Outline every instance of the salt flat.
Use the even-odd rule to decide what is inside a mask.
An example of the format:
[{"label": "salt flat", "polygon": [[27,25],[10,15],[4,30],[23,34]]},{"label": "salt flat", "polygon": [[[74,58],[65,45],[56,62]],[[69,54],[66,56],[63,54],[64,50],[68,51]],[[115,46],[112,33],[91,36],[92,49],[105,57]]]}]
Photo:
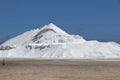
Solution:
[{"label": "salt flat", "polygon": [[83,60],[26,60],[18,59],[20,60],[14,59],[9,59],[8,61],[7,59],[7,64],[4,66],[0,65],[0,80],[120,80],[120,61],[101,61]]}]

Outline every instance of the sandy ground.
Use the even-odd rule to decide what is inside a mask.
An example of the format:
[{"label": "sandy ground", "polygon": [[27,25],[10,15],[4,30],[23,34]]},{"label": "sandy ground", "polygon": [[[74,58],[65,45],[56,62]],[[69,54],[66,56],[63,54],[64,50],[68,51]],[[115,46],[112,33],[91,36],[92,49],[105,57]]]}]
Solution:
[{"label": "sandy ground", "polygon": [[87,61],[77,61],[59,60],[26,60],[7,60],[7,65],[4,66],[0,65],[0,80],[120,80],[120,61]]}]

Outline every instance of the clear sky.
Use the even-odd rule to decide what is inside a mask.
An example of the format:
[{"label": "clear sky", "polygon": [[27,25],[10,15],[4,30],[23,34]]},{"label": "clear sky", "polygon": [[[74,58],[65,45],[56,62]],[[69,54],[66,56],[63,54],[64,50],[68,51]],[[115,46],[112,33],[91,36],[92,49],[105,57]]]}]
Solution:
[{"label": "clear sky", "polygon": [[37,28],[40,28],[46,24],[53,23],[58,26],[65,31],[71,34],[78,34],[82,36],[87,40],[91,40],[108,41],[114,41],[120,43],[120,0],[0,0],[0,41],[4,41],[10,38],[20,34],[26,31]]}]

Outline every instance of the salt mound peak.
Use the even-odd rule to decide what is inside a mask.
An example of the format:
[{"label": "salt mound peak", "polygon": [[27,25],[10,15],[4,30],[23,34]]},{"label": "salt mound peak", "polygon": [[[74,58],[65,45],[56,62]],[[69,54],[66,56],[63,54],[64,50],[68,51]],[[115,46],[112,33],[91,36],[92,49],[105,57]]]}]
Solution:
[{"label": "salt mound peak", "polygon": [[64,35],[68,35],[68,33],[67,33],[54,24],[53,23],[49,23],[49,24],[42,27],[41,30],[47,29],[51,29],[52,30],[59,34]]}]

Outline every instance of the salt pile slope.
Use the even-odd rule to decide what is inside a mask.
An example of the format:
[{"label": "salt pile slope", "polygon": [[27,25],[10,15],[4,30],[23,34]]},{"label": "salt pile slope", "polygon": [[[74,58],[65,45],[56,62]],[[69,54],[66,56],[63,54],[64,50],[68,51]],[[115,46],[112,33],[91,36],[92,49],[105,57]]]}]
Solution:
[{"label": "salt pile slope", "polygon": [[36,29],[34,30],[28,31],[16,37],[9,40],[3,44],[1,45],[6,46],[15,46],[15,48],[8,50],[0,50],[0,57],[18,58],[37,58],[60,59],[77,59],[98,58],[120,58],[120,45],[114,42],[105,42],[107,43],[100,42],[93,40],[95,41],[87,41],[82,37],[78,35],[71,35],[65,32],[59,28],[55,25],[51,23],[48,25],[46,25],[40,29]]}]

